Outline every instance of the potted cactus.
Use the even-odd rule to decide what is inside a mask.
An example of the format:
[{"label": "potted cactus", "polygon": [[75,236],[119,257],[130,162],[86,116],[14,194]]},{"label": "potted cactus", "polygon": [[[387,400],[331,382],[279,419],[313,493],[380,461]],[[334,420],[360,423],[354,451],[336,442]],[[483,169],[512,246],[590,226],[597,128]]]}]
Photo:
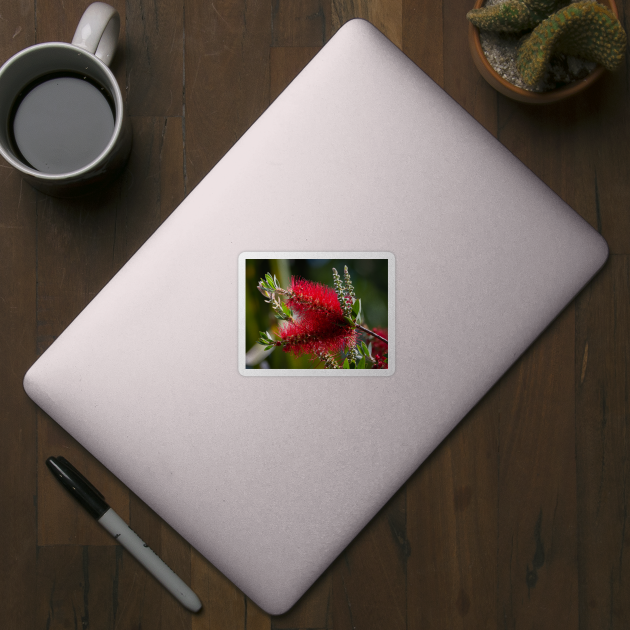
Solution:
[{"label": "potted cactus", "polygon": [[[466,15],[469,21],[469,40],[473,59],[482,76],[498,91],[516,100],[541,103],[556,101],[581,91],[597,80],[605,70],[616,70],[624,58],[627,42],[626,35],[618,19],[614,0],[605,0],[606,5],[590,0],[582,0],[568,4],[565,0],[488,0],[477,0],[475,8]],[[492,43],[499,45],[501,50],[512,50],[512,55],[502,56],[500,64],[493,58]]]}]

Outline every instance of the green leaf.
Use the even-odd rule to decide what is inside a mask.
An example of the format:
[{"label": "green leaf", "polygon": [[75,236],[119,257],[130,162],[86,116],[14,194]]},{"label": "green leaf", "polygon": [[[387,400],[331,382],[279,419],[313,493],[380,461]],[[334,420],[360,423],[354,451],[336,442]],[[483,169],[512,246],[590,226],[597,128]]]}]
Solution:
[{"label": "green leaf", "polygon": [[274,290],[275,288],[274,280],[270,273],[266,273],[265,277],[268,283],[271,288],[271,290]]},{"label": "green leaf", "polygon": [[349,369],[349,361],[346,357],[342,366],[343,369]]},{"label": "green leaf", "polygon": [[355,322],[354,321],[351,317],[346,317],[344,318],[347,323],[353,326],[354,326]]},{"label": "green leaf", "polygon": [[293,317],[292,316],[292,311],[283,303],[281,303],[281,307],[284,314],[289,318]]},{"label": "green leaf", "polygon": [[357,366],[357,369],[366,369],[366,358],[364,355],[359,362]]},{"label": "green leaf", "polygon": [[361,299],[356,299],[352,307],[352,310],[354,314],[358,317],[360,315],[361,309]]},{"label": "green leaf", "polygon": [[370,354],[369,350],[365,342],[363,340],[361,343],[361,350],[364,356],[369,356]]}]

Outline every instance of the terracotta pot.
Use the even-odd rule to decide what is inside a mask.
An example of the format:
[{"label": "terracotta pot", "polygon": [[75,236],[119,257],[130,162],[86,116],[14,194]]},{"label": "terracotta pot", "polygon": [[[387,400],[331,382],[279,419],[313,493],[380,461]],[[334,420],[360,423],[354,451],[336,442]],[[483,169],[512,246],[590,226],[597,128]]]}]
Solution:
[{"label": "terracotta pot", "polygon": [[[478,28],[469,22],[468,27],[469,45],[473,60],[477,68],[483,77],[492,87],[505,96],[518,101],[541,104],[554,102],[565,99],[586,89],[600,78],[605,70],[602,66],[597,66],[586,78],[556,89],[541,93],[528,91],[514,85],[499,75],[490,64],[485,55],[482,48]],[[618,12],[614,0],[600,0],[601,5],[608,6],[618,19]],[[474,7],[476,9],[483,7],[485,0],[476,0]]]}]

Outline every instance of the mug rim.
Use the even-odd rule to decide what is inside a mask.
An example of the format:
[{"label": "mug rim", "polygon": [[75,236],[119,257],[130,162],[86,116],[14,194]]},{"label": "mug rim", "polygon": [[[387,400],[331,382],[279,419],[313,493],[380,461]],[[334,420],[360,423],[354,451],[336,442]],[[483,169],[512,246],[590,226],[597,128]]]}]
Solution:
[{"label": "mug rim", "polygon": [[0,68],[0,81],[7,68],[18,59],[28,55],[37,50],[44,48],[63,48],[74,52],[78,51],[83,54],[90,55],[91,61],[94,61],[107,76],[111,85],[107,86],[113,94],[116,110],[114,129],[110,140],[104,149],[94,160],[77,170],[64,173],[52,174],[44,173],[26,165],[7,152],[0,142],[0,153],[9,164],[24,174],[28,175],[42,181],[55,182],[62,182],[66,180],[73,180],[93,170],[98,170],[99,163],[106,161],[108,155],[115,146],[123,128],[124,104],[122,93],[115,77],[109,67],[95,55],[75,45],[63,42],[45,42],[27,47],[10,57]]}]

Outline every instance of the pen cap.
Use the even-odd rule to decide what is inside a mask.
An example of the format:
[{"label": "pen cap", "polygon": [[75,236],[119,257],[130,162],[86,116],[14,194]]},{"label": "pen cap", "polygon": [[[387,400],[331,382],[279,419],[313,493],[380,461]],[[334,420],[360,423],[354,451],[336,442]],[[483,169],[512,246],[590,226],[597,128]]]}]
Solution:
[{"label": "pen cap", "polygon": [[72,495],[94,518],[98,519],[109,509],[109,505],[105,502],[104,497],[74,466],[63,457],[49,457],[45,463],[51,471],[60,482]]}]

